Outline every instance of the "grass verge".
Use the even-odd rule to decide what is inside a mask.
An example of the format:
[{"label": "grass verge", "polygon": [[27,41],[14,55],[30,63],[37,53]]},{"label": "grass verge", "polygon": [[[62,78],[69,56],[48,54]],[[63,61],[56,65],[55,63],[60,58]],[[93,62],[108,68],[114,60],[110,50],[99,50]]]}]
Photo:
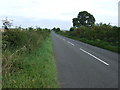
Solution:
[{"label": "grass verge", "polygon": [[[3,88],[58,88],[58,84],[56,71],[56,67],[54,58],[53,53],[51,37],[49,36],[42,44],[37,50],[29,54],[29,55],[18,58],[17,59],[18,63],[19,62],[23,61],[23,63],[19,64],[19,67],[21,67],[21,69],[17,71],[10,75],[8,73],[6,77],[5,75],[3,78]],[[16,63],[15,63],[16,65],[18,64]]]},{"label": "grass verge", "polygon": [[80,38],[76,36],[75,38],[75,36],[71,36],[67,34],[61,33],[57,33],[59,34],[66,37],[76,40],[81,41],[88,44],[99,47],[104,49],[111,50],[109,51],[120,53],[120,51],[118,47],[118,45],[114,45],[109,42],[106,42],[98,39],[94,40],[89,40],[86,38]]}]

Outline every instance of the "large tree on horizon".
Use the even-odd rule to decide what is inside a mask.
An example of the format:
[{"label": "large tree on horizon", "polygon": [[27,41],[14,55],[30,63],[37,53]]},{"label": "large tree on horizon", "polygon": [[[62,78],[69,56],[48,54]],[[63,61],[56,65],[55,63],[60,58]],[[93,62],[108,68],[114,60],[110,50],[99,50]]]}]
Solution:
[{"label": "large tree on horizon", "polygon": [[83,12],[79,12],[77,18],[73,18],[72,21],[73,19],[73,27],[87,26],[93,26],[95,22],[95,20],[94,16],[89,13],[86,11],[81,11]]}]

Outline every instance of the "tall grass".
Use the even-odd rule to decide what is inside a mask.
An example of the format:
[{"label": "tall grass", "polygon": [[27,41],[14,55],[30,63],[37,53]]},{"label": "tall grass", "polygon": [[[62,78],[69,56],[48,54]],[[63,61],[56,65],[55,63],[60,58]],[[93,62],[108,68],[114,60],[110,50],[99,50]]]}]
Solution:
[{"label": "tall grass", "polygon": [[3,36],[3,50],[2,55],[3,57],[2,62],[2,66],[3,72],[2,70],[3,78],[3,88],[45,88],[58,87],[57,84],[56,74],[55,67],[54,59],[52,50],[52,46],[50,36],[49,37],[50,31],[48,30],[32,30],[28,31],[14,30],[11,30],[7,31],[2,34]]}]

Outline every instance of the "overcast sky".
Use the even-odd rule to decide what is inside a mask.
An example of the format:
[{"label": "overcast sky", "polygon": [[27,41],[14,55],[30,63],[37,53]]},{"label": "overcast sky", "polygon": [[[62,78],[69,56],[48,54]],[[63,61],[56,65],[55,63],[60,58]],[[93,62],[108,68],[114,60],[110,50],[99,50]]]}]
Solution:
[{"label": "overcast sky", "polygon": [[[78,13],[81,11],[87,11],[92,14],[95,18],[97,23],[103,22],[104,23],[111,23],[111,25],[118,25],[118,1],[120,0],[1,0],[0,3],[0,19],[1,20],[7,17],[11,19],[13,19],[13,25],[16,26],[28,27],[31,26],[39,26],[42,28],[48,28],[59,27],[62,29],[68,30],[72,25],[72,18],[77,17]],[[2,26],[2,22],[0,20],[0,25],[1,26]]]}]

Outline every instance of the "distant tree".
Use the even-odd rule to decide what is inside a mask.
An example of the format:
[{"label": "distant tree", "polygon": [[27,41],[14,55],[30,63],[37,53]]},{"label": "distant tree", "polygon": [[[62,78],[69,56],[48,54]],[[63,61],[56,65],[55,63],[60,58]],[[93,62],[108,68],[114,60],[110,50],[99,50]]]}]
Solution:
[{"label": "distant tree", "polygon": [[55,29],[58,31],[60,31],[60,28]]},{"label": "distant tree", "polygon": [[56,32],[59,32],[60,30],[60,28],[55,28],[55,26],[52,30]]},{"label": "distant tree", "polygon": [[29,31],[33,30],[33,27],[29,27],[28,29]]},{"label": "distant tree", "polygon": [[73,27],[79,27],[78,18],[74,18],[72,19],[73,25]]},{"label": "distant tree", "polygon": [[42,28],[36,26],[36,30],[42,30]]},{"label": "distant tree", "polygon": [[95,20],[94,16],[89,13],[86,11],[82,11],[81,13],[80,11],[77,17],[78,18],[73,18],[73,27],[87,26],[93,26],[95,22]]},{"label": "distant tree", "polygon": [[21,24],[18,28],[20,30],[22,30]]},{"label": "distant tree", "polygon": [[52,30],[54,30],[52,31],[56,30],[55,26]]},{"label": "distant tree", "polygon": [[74,31],[74,28],[72,27],[71,26],[70,31]]},{"label": "distant tree", "polygon": [[2,20],[3,26],[5,30],[9,30],[9,29],[12,25],[12,21],[14,20],[9,20],[8,21],[7,16],[5,20]]}]

